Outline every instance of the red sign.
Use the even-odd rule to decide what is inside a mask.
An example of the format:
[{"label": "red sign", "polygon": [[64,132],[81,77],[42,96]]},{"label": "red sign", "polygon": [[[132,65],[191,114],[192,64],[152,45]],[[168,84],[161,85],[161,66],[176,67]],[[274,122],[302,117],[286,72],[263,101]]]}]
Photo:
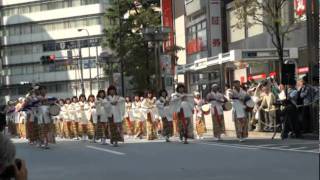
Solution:
[{"label": "red sign", "polygon": [[276,72],[270,72],[269,75],[271,77],[275,77],[276,76]]},{"label": "red sign", "polygon": [[199,52],[204,48],[204,43],[203,43],[201,38],[196,38],[198,39],[193,39],[188,42],[187,43],[187,53],[188,55]]},{"label": "red sign", "polygon": [[298,73],[301,74],[308,73],[309,71],[309,67],[300,67],[302,68],[298,68]]},{"label": "red sign", "polygon": [[49,61],[54,61],[56,58],[57,57],[53,54],[49,56]]},{"label": "red sign", "polygon": [[248,76],[248,80],[252,80],[265,79],[266,78],[266,74],[264,72],[263,74],[255,75],[251,76],[253,75]]},{"label": "red sign", "polygon": [[306,0],[294,0],[294,5],[296,14],[299,16],[301,16],[305,14],[306,10]]},{"label": "red sign", "polygon": [[166,51],[166,49],[170,49],[174,44],[174,36],[173,31],[174,33],[173,18],[172,1],[173,0],[162,0],[162,23],[164,27],[168,27],[172,30],[171,31],[169,34],[168,41],[167,40],[164,44],[163,42],[163,47]]}]

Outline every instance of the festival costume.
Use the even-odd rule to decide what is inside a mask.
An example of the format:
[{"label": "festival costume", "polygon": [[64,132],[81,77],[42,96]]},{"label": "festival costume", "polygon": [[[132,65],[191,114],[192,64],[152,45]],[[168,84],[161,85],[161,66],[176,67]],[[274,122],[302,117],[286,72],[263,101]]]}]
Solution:
[{"label": "festival costume", "polygon": [[153,99],[147,98],[145,98],[142,102],[141,104],[143,117],[146,121],[147,135],[147,139],[149,140],[153,140],[157,138],[155,122],[156,112],[155,101],[156,103],[156,98],[151,98]]},{"label": "festival costume", "polygon": [[221,136],[221,134],[225,133],[225,126],[223,112],[223,104],[225,99],[223,94],[220,94],[222,93],[212,91],[207,95],[207,99],[211,106],[210,108],[211,118],[212,116],[213,130],[213,134],[215,138],[220,138]]},{"label": "festival costume", "polygon": [[194,110],[194,114],[196,122],[196,132],[198,136],[199,137],[203,137],[203,134],[206,133],[206,128],[204,119],[204,115],[202,109],[201,109],[204,104],[204,102],[201,98],[197,99],[199,98],[194,98],[194,104],[195,102]]}]

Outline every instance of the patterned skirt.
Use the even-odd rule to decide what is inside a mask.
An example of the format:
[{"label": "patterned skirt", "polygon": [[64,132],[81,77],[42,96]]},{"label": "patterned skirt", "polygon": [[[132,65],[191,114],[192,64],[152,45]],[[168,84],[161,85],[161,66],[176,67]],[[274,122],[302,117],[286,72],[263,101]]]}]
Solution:
[{"label": "patterned skirt", "polygon": [[168,137],[172,136],[173,134],[173,125],[172,121],[168,121],[167,118],[163,117],[165,118],[162,118],[162,122],[163,130],[162,132],[163,136]]},{"label": "patterned skirt", "polygon": [[42,138],[47,137],[51,127],[50,128],[50,124],[41,124],[40,127],[40,137]]},{"label": "patterned skirt", "polygon": [[109,138],[108,125],[108,123],[104,122],[98,122],[96,126],[97,126],[96,131],[96,139],[107,138]]},{"label": "patterned skirt", "polygon": [[127,117],[123,123],[124,125],[124,130],[125,128],[124,132],[128,135],[134,135],[135,125],[134,121],[131,121],[129,117]]},{"label": "patterned skirt", "polygon": [[247,138],[248,136],[248,120],[244,118],[242,119],[235,119],[235,126],[237,137],[238,138]]},{"label": "patterned skirt", "polygon": [[191,118],[187,118],[183,117],[181,113],[178,114],[179,118],[178,123],[179,133],[180,139],[185,138],[194,138],[193,133],[193,126],[191,122]]},{"label": "patterned skirt", "polygon": [[206,133],[206,127],[205,122],[203,118],[197,117],[196,124],[196,131],[198,136],[203,136],[204,133]]},{"label": "patterned skirt", "polygon": [[149,140],[153,140],[157,138],[156,127],[155,123],[152,120],[151,115],[149,112],[147,115],[146,127],[147,129],[147,139]]},{"label": "patterned skirt", "polygon": [[72,130],[75,137],[79,137],[81,134],[80,133],[79,122],[73,121],[72,122]]},{"label": "patterned skirt", "polygon": [[64,136],[67,138],[74,138],[75,137],[72,129],[72,122],[70,121],[65,121],[64,124],[64,131],[63,129],[64,133]]},{"label": "patterned skirt", "polygon": [[112,120],[114,119],[109,119],[109,129],[110,139],[110,143],[113,144],[115,142],[121,141],[124,142],[124,139],[122,129],[122,125],[121,121],[120,123],[116,123]]},{"label": "patterned skirt", "polygon": [[219,136],[220,138],[221,134],[225,133],[225,125],[223,115],[217,116],[213,114],[212,116],[213,128],[214,137],[218,138]]},{"label": "patterned skirt", "polygon": [[95,131],[96,133],[95,129],[96,127],[96,123],[95,125],[92,121],[89,121],[88,126],[88,134],[87,134],[89,138],[90,139],[92,139],[95,135]]}]

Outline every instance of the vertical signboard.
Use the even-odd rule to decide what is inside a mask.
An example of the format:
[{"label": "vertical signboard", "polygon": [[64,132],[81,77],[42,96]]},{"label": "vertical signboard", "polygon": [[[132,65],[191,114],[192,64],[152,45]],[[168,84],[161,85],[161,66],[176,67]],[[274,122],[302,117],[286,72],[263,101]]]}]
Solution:
[{"label": "vertical signboard", "polygon": [[166,27],[170,28],[171,32],[169,33],[168,40],[163,43],[163,44],[165,50],[168,49],[174,45],[174,35],[173,18],[172,1],[173,0],[162,0],[162,24],[165,28]]},{"label": "vertical signboard", "polygon": [[222,48],[221,21],[221,0],[209,0],[209,17],[210,37],[210,42],[209,46],[211,47],[211,56],[215,56],[222,52]]}]

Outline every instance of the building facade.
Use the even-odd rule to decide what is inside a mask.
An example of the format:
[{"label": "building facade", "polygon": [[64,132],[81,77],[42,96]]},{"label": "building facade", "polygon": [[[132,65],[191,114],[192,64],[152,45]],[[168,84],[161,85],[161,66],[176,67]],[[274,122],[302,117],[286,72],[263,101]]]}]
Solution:
[{"label": "building facade", "polygon": [[[247,27],[237,28],[234,26],[238,21],[235,11],[234,0],[225,1],[217,0],[186,0],[184,4],[185,8],[184,16],[185,32],[185,36],[176,35],[176,42],[182,41],[179,39],[185,39],[185,47],[186,51],[185,55],[178,55],[179,59],[186,59],[185,63],[178,64],[177,73],[184,76],[183,80],[189,87],[190,91],[198,90],[206,92],[212,83],[219,83],[223,89],[224,84],[229,84],[234,80],[245,82],[250,79],[261,80],[270,76],[278,78],[280,74],[278,56],[270,36],[264,26],[257,24]],[[294,19],[301,19],[295,26],[298,27],[289,34],[284,45],[286,63],[295,63],[297,77],[301,77],[310,72],[310,58],[308,49],[310,29],[319,32],[315,27],[319,28],[318,24],[311,28],[308,27],[306,1],[295,0],[287,2],[281,12],[283,17],[283,21],[291,21]],[[313,61],[317,66],[313,67],[314,74],[317,74],[319,56],[313,57]],[[314,33],[313,40],[319,41],[319,33]],[[312,10],[313,17],[319,16],[318,10]],[[220,11],[217,10],[217,4],[220,4]],[[175,21],[181,17],[174,17]],[[249,17],[247,21],[253,21]],[[314,47],[318,50],[320,46]],[[232,54],[236,52],[242,54]],[[213,60],[218,61],[213,64]]]},{"label": "building facade", "polygon": [[105,10],[108,5],[108,0],[0,0],[1,46],[1,85],[0,96],[3,101],[25,95],[28,89],[33,84],[41,84],[46,86],[48,91],[49,96],[54,96],[64,98],[81,94],[81,76],[83,76],[83,82],[86,95],[95,94],[99,88],[105,87],[103,79],[103,71],[100,65],[97,66],[98,55],[102,52],[101,44],[103,32],[105,25],[103,17]]}]

